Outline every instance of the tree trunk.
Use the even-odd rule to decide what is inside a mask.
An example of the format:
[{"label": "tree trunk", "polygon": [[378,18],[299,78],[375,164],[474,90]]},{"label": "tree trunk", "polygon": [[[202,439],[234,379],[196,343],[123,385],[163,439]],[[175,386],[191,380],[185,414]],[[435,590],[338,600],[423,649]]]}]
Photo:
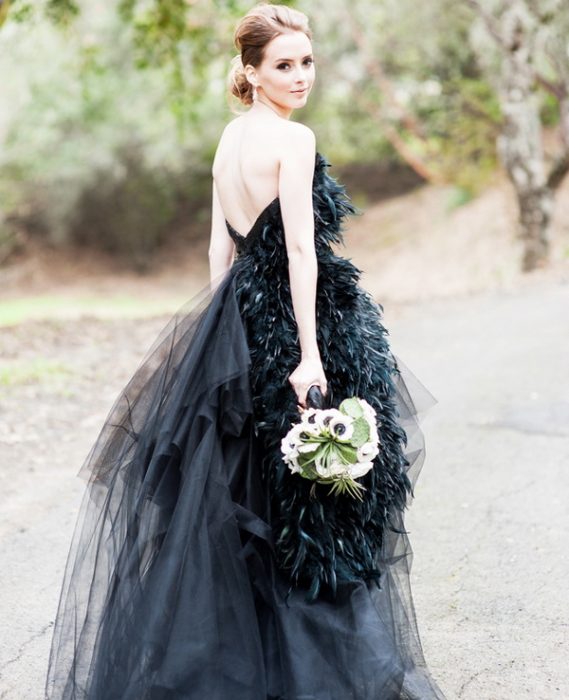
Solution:
[{"label": "tree trunk", "polygon": [[505,120],[503,130],[498,139],[497,147],[500,158],[509,175],[516,192],[519,208],[519,235],[524,242],[522,268],[527,271],[546,264],[549,255],[550,243],[550,227],[553,208],[553,193],[547,182],[538,108],[534,97],[517,86],[523,78],[522,74],[513,72],[510,80],[505,81],[502,108]]},{"label": "tree trunk", "polygon": [[[538,33],[549,20],[546,12],[543,16],[531,11],[527,0],[508,0],[499,3],[495,15],[479,0],[465,0],[481,17],[489,33],[501,51],[501,70],[494,78],[503,114],[503,129],[497,140],[498,153],[516,192],[519,209],[519,235],[524,242],[522,269],[528,271],[547,264],[550,251],[550,234],[555,190],[569,169],[569,161],[565,152],[552,169],[551,173],[547,173],[543,145],[538,96],[536,91],[539,78],[532,60],[536,52]],[[567,104],[561,104],[560,93],[555,95],[560,99],[562,135],[564,139],[569,138]],[[547,89],[559,90],[557,85],[547,85],[548,81],[541,78]]]},{"label": "tree trunk", "polygon": [[512,3],[500,18],[500,33],[504,40],[504,57],[500,79],[500,97],[504,120],[504,127],[497,143],[498,153],[515,189],[519,207],[519,234],[524,242],[522,268],[527,271],[546,264],[549,256],[550,244],[550,229],[553,207],[553,193],[547,182],[538,99],[535,90],[535,78],[532,62],[535,28],[523,0]]}]

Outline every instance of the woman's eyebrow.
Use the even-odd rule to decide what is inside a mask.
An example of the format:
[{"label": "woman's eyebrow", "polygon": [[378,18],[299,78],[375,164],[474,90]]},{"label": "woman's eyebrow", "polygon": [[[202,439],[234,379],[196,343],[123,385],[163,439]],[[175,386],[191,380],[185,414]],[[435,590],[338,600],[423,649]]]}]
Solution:
[{"label": "woman's eyebrow", "polygon": [[[275,62],[287,61],[291,61],[294,59],[286,58],[279,58],[274,60],[276,61]],[[307,55],[303,57],[303,59],[306,58],[312,57],[312,54],[307,54]]]}]

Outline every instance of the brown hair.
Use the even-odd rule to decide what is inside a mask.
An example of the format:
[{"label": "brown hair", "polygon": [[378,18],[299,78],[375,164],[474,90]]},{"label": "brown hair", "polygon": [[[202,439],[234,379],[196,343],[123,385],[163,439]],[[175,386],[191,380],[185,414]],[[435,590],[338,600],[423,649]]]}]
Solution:
[{"label": "brown hair", "polygon": [[242,104],[249,105],[253,104],[253,87],[246,77],[244,66],[249,65],[256,67],[262,63],[265,47],[272,39],[286,32],[303,31],[311,41],[312,35],[307,16],[303,13],[284,5],[274,5],[267,2],[261,2],[254,6],[239,22],[234,33],[234,45],[240,52],[231,60],[231,67],[228,77],[228,85],[229,93],[239,99]]}]

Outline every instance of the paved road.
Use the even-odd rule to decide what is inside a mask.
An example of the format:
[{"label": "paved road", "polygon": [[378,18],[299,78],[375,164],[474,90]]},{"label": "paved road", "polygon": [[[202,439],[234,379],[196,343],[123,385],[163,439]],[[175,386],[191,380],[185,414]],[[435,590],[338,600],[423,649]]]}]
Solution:
[{"label": "paved road", "polygon": [[[406,518],[415,554],[412,585],[427,661],[450,700],[569,699],[567,648],[569,623],[567,538],[569,521],[569,283],[541,281],[518,290],[401,307],[385,305],[393,350],[440,401],[422,423],[427,443],[427,459],[416,489],[416,500]],[[83,485],[75,475],[109,407],[165,319],[131,324],[89,320],[61,325],[40,323],[0,332],[0,352],[62,361],[49,378],[7,388],[0,402],[0,597],[0,698],[10,700],[40,700],[52,625],[67,550]]]}]

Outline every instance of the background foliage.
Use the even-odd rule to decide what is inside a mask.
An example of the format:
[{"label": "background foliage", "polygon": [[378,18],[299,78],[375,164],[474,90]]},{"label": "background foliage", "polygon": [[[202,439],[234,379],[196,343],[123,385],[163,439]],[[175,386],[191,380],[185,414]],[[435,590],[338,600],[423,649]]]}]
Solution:
[{"label": "background foliage", "polygon": [[[234,49],[232,41],[235,24],[253,3],[233,0],[86,0],[80,6],[71,0],[4,0],[0,17],[0,75],[5,76],[0,114],[0,261],[26,236],[37,236],[51,245],[95,245],[121,255],[143,269],[156,248],[174,235],[203,236],[210,205],[210,165],[220,132],[232,115],[225,96],[226,76]],[[403,163],[428,179],[454,183],[463,202],[483,187],[496,167],[495,142],[501,121],[499,103],[486,66],[479,66],[472,37],[473,13],[462,1],[436,0],[418,4],[412,0],[362,0],[348,5],[340,0],[289,3],[310,14],[318,78],[308,106],[298,116],[318,133],[319,148],[338,163],[361,162]],[[549,122],[556,122],[557,114],[543,93],[543,112]]]}]

